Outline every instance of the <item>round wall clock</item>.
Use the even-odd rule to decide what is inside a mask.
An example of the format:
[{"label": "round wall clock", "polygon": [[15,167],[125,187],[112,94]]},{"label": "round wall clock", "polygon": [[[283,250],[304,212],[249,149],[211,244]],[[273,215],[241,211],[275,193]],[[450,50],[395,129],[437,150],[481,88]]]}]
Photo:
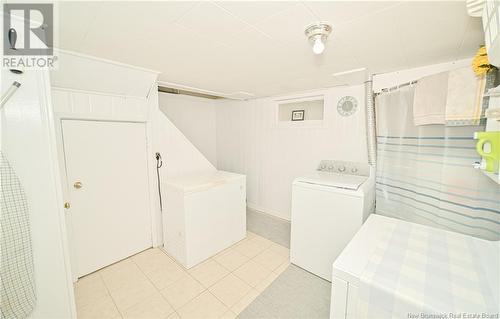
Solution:
[{"label": "round wall clock", "polygon": [[357,98],[355,98],[351,96],[346,96],[342,98],[338,102],[337,106],[337,110],[340,115],[345,116],[345,117],[350,116],[356,112],[358,103],[356,99]]}]

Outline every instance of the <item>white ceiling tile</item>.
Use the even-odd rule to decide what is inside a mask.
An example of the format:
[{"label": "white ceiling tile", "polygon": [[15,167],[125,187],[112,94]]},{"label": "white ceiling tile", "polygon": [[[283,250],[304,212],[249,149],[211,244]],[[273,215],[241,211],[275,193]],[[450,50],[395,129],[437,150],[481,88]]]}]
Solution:
[{"label": "white ceiling tile", "polygon": [[[217,92],[229,93],[241,91],[263,96],[342,84],[354,80],[331,76],[336,72],[365,67],[371,72],[388,72],[412,66],[419,66],[472,56],[483,39],[480,19],[466,17],[464,4],[456,2],[404,2],[400,3],[331,1],[319,2],[216,2],[183,2],[179,1],[145,2],[60,2],[60,43],[62,48],[161,71],[160,80]],[[332,21],[334,29],[327,42],[323,55],[314,55],[304,33],[305,26],[319,19]]]},{"label": "white ceiling tile", "polygon": [[219,40],[226,45],[233,48],[237,49],[246,50],[255,49],[266,48],[270,46],[275,45],[275,41],[269,36],[265,34],[259,30],[251,26],[249,26],[237,32],[220,38]]},{"label": "white ceiling tile", "polygon": [[207,39],[214,39],[223,40],[226,35],[232,35],[238,33],[247,27],[248,25],[225,10],[210,2],[202,2],[201,4],[191,10],[177,21],[178,24],[193,31],[197,34]]},{"label": "white ceiling tile", "polygon": [[337,38],[339,43],[346,47],[359,64],[357,67],[367,67],[373,72],[379,72],[387,68],[402,68],[406,67],[406,61],[396,29],[395,16],[393,10],[384,10],[368,16],[363,19],[357,20],[350,23],[341,25],[334,29],[334,39]]},{"label": "white ceiling tile", "polygon": [[331,23],[335,26],[355,20],[360,19],[370,14],[372,14],[378,11],[383,10],[398,4],[400,2],[394,1],[305,1],[304,4],[312,10],[316,16],[320,18],[323,21],[327,21]]},{"label": "white ceiling tile", "polygon": [[86,35],[91,26],[93,25],[96,17],[102,4],[101,2],[56,2],[57,9],[63,14],[59,14],[59,24],[64,27],[58,28],[59,34],[59,46],[63,48],[71,48],[74,50],[80,50]]},{"label": "white ceiling tile", "polygon": [[[153,32],[148,35],[125,28],[121,32],[115,31],[111,33],[105,32],[92,32],[87,36],[85,49],[80,50],[84,53],[98,56],[130,64],[157,70],[161,70],[166,73],[176,72],[177,70],[190,73],[190,68],[197,69],[196,63],[203,63],[213,57],[220,57],[220,53],[225,51],[220,49],[221,45],[198,36],[191,31],[175,24],[171,24],[166,28],[160,32]],[[221,61],[215,61],[217,64]]]},{"label": "white ceiling tile", "polygon": [[317,21],[316,17],[301,3],[299,3],[292,7],[268,18],[254,25],[261,31],[269,35],[277,41],[288,44],[301,43],[299,42],[308,43],[304,33],[305,29],[308,25]]},{"label": "white ceiling tile", "polygon": [[[149,57],[162,53],[166,45],[170,45],[174,41],[179,41],[182,30],[175,26],[172,22],[195,5],[197,2],[147,2],[143,3],[135,2],[95,2],[100,4],[98,9],[94,10],[92,20],[77,50],[84,53],[93,54],[128,63],[138,63],[143,66],[150,64]],[[61,37],[61,42],[71,41],[71,33],[64,33]],[[68,16],[75,11],[81,11],[80,5],[87,2],[78,2]],[[67,25],[74,25],[73,21],[67,21],[60,29],[65,30]],[[183,32],[186,38],[190,37],[190,32]],[[60,15],[67,15],[63,10]],[[193,41],[194,44],[200,41]]]},{"label": "white ceiling tile", "polygon": [[140,33],[144,36],[160,36],[163,31],[168,30],[169,26],[178,19],[182,18],[184,14],[188,13],[200,3],[196,1],[188,1],[184,2],[176,1],[164,1],[142,2],[138,1],[122,2],[104,1],[101,6],[98,14],[100,21],[99,20],[95,29],[101,29],[104,24],[104,29],[125,30],[128,32]]},{"label": "white ceiling tile", "polygon": [[485,44],[484,37],[484,33],[481,20],[476,18],[470,17],[467,29],[464,35],[461,46],[457,51],[456,59],[468,58],[472,57],[476,53],[480,46]]},{"label": "white ceiling tile", "polygon": [[297,4],[297,1],[216,1],[215,4],[229,11],[236,16],[240,18],[246,22],[250,24],[254,24],[279,12],[288,9]]},{"label": "white ceiling tile", "polygon": [[394,15],[397,26],[397,31],[404,51],[410,66],[422,65],[431,61],[442,62],[444,57],[454,57],[459,48],[465,33],[469,18],[465,9],[464,3],[448,1],[422,2],[414,1],[416,2],[406,2],[397,7],[393,15]]}]

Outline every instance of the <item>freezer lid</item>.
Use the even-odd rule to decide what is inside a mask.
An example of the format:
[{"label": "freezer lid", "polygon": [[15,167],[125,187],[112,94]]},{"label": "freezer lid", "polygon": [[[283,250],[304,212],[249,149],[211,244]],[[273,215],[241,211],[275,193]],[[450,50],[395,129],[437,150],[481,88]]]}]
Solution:
[{"label": "freezer lid", "polygon": [[244,179],[245,175],[238,174],[224,171],[213,170],[215,171],[212,171],[186,175],[174,178],[168,179],[165,184],[170,187],[174,187],[177,189],[186,193],[191,193],[205,190],[210,188],[216,186],[231,182],[240,179]]},{"label": "freezer lid", "polygon": [[295,183],[304,183],[317,185],[322,186],[340,188],[353,190],[357,190],[360,186],[362,184],[366,181],[368,177],[355,175],[335,173],[325,172],[317,172],[312,174],[301,177],[295,179]]}]

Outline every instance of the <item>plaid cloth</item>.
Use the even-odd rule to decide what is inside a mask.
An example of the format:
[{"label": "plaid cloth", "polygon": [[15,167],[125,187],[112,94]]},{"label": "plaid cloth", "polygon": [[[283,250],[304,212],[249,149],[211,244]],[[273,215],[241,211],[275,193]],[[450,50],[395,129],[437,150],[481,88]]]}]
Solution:
[{"label": "plaid cloth", "polygon": [[1,204],[0,219],[0,306],[1,318],[27,318],[35,306],[36,302],[33,261],[30,232],[28,206],[25,194],[18,178],[0,150],[0,178],[1,184],[0,200]]},{"label": "plaid cloth", "polygon": [[492,314],[498,316],[499,310],[499,261],[500,243],[481,239],[395,219],[388,219],[385,228],[380,234],[377,246],[360,278],[359,292],[356,318],[452,318],[451,314]]}]

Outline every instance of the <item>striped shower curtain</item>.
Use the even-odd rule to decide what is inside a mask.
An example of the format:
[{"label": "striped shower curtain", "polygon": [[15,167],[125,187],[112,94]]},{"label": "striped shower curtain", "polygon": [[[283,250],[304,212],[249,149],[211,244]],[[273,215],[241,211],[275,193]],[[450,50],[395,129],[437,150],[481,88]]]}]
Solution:
[{"label": "striped shower curtain", "polygon": [[409,221],[454,231],[490,240],[500,240],[500,186],[478,170],[473,168],[473,163],[481,159],[475,150],[474,132],[484,130],[484,126],[449,127],[441,125],[414,126],[413,121],[413,105],[414,87],[408,86],[395,91],[381,94],[376,97],[377,147],[376,212],[380,214]]}]

